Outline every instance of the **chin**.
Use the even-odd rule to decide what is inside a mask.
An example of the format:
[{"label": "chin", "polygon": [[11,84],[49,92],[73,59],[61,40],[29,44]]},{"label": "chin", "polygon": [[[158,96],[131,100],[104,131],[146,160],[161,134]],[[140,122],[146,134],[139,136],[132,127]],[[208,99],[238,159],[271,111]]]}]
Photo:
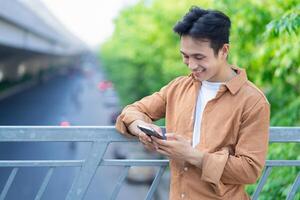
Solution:
[{"label": "chin", "polygon": [[196,77],[196,80],[201,81],[206,81],[207,79],[206,78],[202,78]]},{"label": "chin", "polygon": [[194,78],[198,81],[206,81],[210,79],[211,78],[208,74],[204,73],[204,74],[201,75],[203,76],[196,76],[195,74]]}]

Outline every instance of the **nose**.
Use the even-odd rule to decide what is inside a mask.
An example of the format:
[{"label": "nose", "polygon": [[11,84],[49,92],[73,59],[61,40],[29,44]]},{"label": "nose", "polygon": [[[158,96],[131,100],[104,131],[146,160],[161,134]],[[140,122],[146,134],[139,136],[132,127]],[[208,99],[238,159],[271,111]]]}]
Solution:
[{"label": "nose", "polygon": [[198,68],[196,67],[198,67],[196,62],[192,61],[192,59],[190,59],[188,63],[188,66],[190,70],[194,70]]}]

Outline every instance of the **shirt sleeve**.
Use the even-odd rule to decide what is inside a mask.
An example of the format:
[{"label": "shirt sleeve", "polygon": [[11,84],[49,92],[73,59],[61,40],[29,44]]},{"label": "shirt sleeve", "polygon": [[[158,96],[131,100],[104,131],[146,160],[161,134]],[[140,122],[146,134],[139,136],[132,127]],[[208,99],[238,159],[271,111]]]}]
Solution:
[{"label": "shirt sleeve", "polygon": [[127,136],[132,136],[128,131],[127,127],[134,121],[137,120],[141,120],[150,123],[153,121],[157,120],[164,117],[165,116],[167,99],[167,94],[168,90],[172,87],[172,85],[178,78],[169,83],[169,84],[160,89],[160,91],[156,92],[149,96],[145,97],[142,99],[132,104],[125,107],[122,112],[118,117],[116,121],[116,129],[121,133]]},{"label": "shirt sleeve", "polygon": [[259,177],[264,166],[268,147],[269,135],[270,110],[268,102],[264,99],[260,99],[252,109],[243,115],[239,133],[237,145],[235,147],[234,154],[230,153],[229,149],[224,148],[218,152],[210,153],[204,153],[202,164],[202,174],[201,176],[202,180],[212,183],[215,188],[213,189],[221,189],[223,184],[251,184],[256,182]]}]

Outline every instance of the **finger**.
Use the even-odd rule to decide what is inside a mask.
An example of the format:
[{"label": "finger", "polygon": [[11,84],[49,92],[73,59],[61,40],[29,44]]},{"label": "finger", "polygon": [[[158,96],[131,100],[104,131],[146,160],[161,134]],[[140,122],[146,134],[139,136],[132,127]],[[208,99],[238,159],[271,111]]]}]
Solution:
[{"label": "finger", "polygon": [[165,134],[167,138],[167,140],[180,140],[182,137],[176,134],[172,133],[167,133]]},{"label": "finger", "polygon": [[152,141],[158,144],[159,145],[165,145],[164,142],[165,141],[157,138],[158,137],[151,136]]},{"label": "finger", "polygon": [[166,156],[170,156],[170,153],[161,149],[157,149],[156,151],[161,154],[165,155]]},{"label": "finger", "polygon": [[146,148],[148,150],[152,151],[156,151],[157,148],[153,145],[149,143],[143,143],[144,148]]},{"label": "finger", "polygon": [[168,133],[166,134],[167,140],[171,140],[184,141],[190,142],[190,141],[186,139],[186,138],[178,134],[172,133]]},{"label": "finger", "polygon": [[142,132],[139,136],[139,138],[141,138],[146,141],[151,142],[152,142],[152,141],[151,137],[147,136],[146,134]]},{"label": "finger", "polygon": [[156,148],[152,145],[150,145],[144,144],[144,146],[147,150],[152,151],[156,151]]},{"label": "finger", "polygon": [[144,144],[156,150],[157,148],[158,150],[158,147],[156,143],[155,145],[152,141],[151,143],[147,142]]},{"label": "finger", "polygon": [[151,137],[153,141],[154,142],[158,144],[158,146],[160,146],[171,147],[173,144],[173,142],[165,140],[162,140],[152,136]]},{"label": "finger", "polygon": [[148,142],[150,141],[143,139],[145,138],[139,138],[140,142],[144,144],[144,145],[148,145],[153,143],[152,142]]},{"label": "finger", "polygon": [[143,139],[149,142],[152,142],[152,138],[144,133],[140,136],[143,138]]},{"label": "finger", "polygon": [[139,140],[142,144],[146,144],[146,142],[143,138],[139,138]]},{"label": "finger", "polygon": [[[172,147],[158,146],[158,150],[159,149],[166,151],[166,152],[171,153],[173,149]],[[154,144],[155,144],[155,143],[154,142]]]},{"label": "finger", "polygon": [[147,138],[146,138],[142,136],[140,136],[139,139],[144,145],[152,145],[153,146],[154,145],[152,140],[151,137],[149,142],[148,137],[147,135]]},{"label": "finger", "polygon": [[144,144],[147,143],[147,139],[146,141],[143,137],[139,136],[139,138],[140,142]]},{"label": "finger", "polygon": [[165,135],[167,140],[172,141],[173,140],[177,140],[177,138],[175,134],[173,133],[166,133]]}]

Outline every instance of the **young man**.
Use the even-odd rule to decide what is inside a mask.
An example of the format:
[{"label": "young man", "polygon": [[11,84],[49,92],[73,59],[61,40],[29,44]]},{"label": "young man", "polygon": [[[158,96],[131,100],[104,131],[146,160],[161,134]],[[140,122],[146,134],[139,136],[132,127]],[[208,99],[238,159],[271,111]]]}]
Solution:
[{"label": "young man", "polygon": [[[147,149],[156,151],[170,158],[171,178],[170,199],[194,199],[198,200],[213,199],[220,199],[241,200],[250,199],[244,190],[245,185],[255,183],[264,167],[268,144],[269,117],[270,113],[268,101],[262,92],[252,83],[247,78],[245,70],[228,64],[230,19],[224,14],[218,11],[206,10],[196,7],[192,7],[182,20],[175,25],[174,31],[181,36],[181,52],[184,62],[191,71],[190,75],[176,78],[158,92],[144,98],[126,107],[117,120],[116,127],[122,134],[137,136]],[[137,124],[151,127],[161,133],[160,128],[151,122],[166,117],[167,140],[161,140],[154,137],[149,137],[137,128]]]}]

